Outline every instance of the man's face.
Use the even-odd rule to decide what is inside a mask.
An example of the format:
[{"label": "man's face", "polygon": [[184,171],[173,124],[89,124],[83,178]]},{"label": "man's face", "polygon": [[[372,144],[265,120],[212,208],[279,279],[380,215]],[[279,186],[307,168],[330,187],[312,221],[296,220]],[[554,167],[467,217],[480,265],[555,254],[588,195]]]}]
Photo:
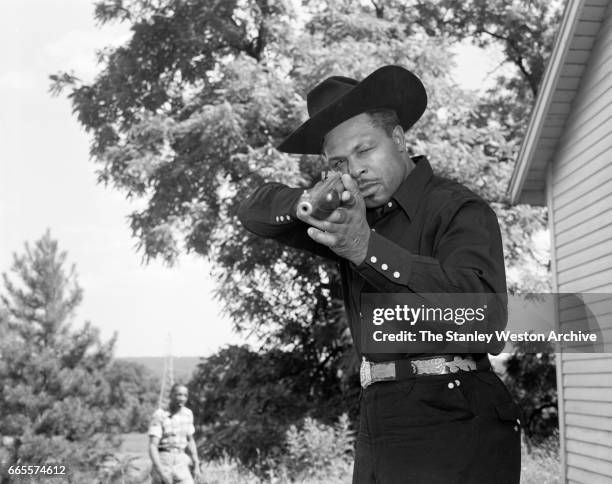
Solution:
[{"label": "man's face", "polygon": [[174,388],[171,395],[171,404],[176,407],[182,407],[186,404],[188,397],[188,389],[184,386],[181,385]]},{"label": "man's face", "polygon": [[408,166],[403,155],[404,143],[402,128],[397,128],[392,137],[384,129],[373,125],[369,115],[364,113],[351,118],[334,128],[326,135],[323,146],[323,154],[331,169],[351,174],[358,183],[361,193],[364,198],[366,207],[371,208],[380,206],[388,201],[406,177],[408,172]]}]

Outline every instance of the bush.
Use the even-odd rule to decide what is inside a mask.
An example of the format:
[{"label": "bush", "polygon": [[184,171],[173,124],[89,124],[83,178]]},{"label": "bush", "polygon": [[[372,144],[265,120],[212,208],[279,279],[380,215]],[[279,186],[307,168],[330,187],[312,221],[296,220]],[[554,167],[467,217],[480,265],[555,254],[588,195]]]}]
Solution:
[{"label": "bush", "polygon": [[344,413],[333,427],[322,424],[309,417],[305,419],[300,429],[292,425],[286,434],[286,451],[281,463],[281,468],[290,480],[300,482],[307,481],[340,482],[351,476],[352,470],[354,437],[349,425],[349,417]]},{"label": "bush", "polygon": [[561,470],[559,452],[559,438],[558,434],[553,434],[553,436],[539,444],[537,447],[532,447],[530,452],[527,445],[523,445],[522,452],[521,479],[521,483],[526,484],[561,484]]},{"label": "bush", "polygon": [[335,422],[344,411],[349,412],[352,408],[345,402],[358,402],[357,398],[343,387],[338,376],[319,367],[320,376],[316,383],[312,383],[314,367],[299,351],[287,351],[276,349],[256,353],[245,346],[229,346],[204,360],[199,364],[189,384],[190,405],[193,410],[199,448],[203,459],[213,461],[227,456],[260,475],[267,475],[268,469],[263,463],[278,463],[283,456],[287,433],[292,425],[302,426],[305,417],[310,416],[328,424]]},{"label": "bush", "polygon": [[504,363],[505,367],[504,381],[509,391],[522,410],[523,414],[523,426],[528,445],[538,446],[555,435],[558,430],[558,418],[555,355],[553,346],[549,344],[547,350],[539,353],[533,343],[516,343],[511,354]]}]

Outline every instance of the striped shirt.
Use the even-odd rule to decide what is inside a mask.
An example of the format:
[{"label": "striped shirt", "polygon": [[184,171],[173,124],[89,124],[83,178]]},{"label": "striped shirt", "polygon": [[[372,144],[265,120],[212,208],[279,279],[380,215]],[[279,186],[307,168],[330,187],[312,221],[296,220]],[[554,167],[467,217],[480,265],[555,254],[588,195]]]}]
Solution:
[{"label": "striped shirt", "polygon": [[148,433],[149,436],[154,436],[160,439],[158,447],[161,450],[177,449],[182,450],[186,448],[188,437],[194,434],[195,430],[192,411],[185,407],[181,407],[177,412],[171,415],[169,411],[162,409],[158,409],[154,414],[152,418]]}]

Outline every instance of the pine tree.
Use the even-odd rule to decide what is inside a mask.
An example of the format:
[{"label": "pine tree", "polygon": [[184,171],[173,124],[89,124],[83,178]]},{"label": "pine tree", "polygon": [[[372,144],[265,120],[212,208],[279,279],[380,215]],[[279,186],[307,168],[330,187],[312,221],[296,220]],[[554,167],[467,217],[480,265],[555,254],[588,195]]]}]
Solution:
[{"label": "pine tree", "polygon": [[98,330],[88,322],[78,327],[72,328],[76,310],[83,298],[83,291],[78,282],[74,266],[67,268],[67,254],[58,250],[58,244],[48,232],[32,246],[26,243],[24,255],[14,255],[10,274],[3,274],[4,291],[1,296],[0,355],[0,433],[11,446],[5,466],[13,464],[64,464],[76,483],[78,475],[95,469],[118,445],[117,437],[125,420],[122,409],[116,405],[117,399],[109,379],[115,338],[102,342]]}]

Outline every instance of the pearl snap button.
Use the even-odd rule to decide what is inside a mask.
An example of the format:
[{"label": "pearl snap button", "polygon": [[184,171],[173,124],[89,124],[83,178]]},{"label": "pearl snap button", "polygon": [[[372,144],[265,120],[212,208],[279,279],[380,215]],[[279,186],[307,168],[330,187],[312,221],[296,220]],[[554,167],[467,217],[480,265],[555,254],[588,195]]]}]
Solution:
[{"label": "pearl snap button", "polygon": [[455,380],[455,382],[456,386],[460,386],[461,382],[459,380]]},{"label": "pearl snap button", "polygon": [[372,256],[370,260],[372,263],[376,263],[377,262],[377,258],[374,256]]},{"label": "pearl snap button", "polygon": [[451,389],[453,389],[455,385],[454,384],[453,382],[449,382],[448,384],[448,388]]},{"label": "pearl snap button", "polygon": [[381,266],[382,270],[386,270],[388,269],[388,265],[383,263]]},{"label": "pearl snap button", "polygon": [[399,278],[400,277],[400,273],[396,271],[396,272],[393,273],[393,277],[395,278]]},{"label": "pearl snap button", "polygon": [[285,219],[283,218],[285,217],[281,216],[279,217],[280,221],[283,221]]},{"label": "pearl snap button", "polygon": [[514,431],[517,432],[518,432],[519,429],[518,426],[514,426]]},{"label": "pearl snap button", "polygon": [[388,202],[388,207],[392,207],[393,206],[392,202]]}]

